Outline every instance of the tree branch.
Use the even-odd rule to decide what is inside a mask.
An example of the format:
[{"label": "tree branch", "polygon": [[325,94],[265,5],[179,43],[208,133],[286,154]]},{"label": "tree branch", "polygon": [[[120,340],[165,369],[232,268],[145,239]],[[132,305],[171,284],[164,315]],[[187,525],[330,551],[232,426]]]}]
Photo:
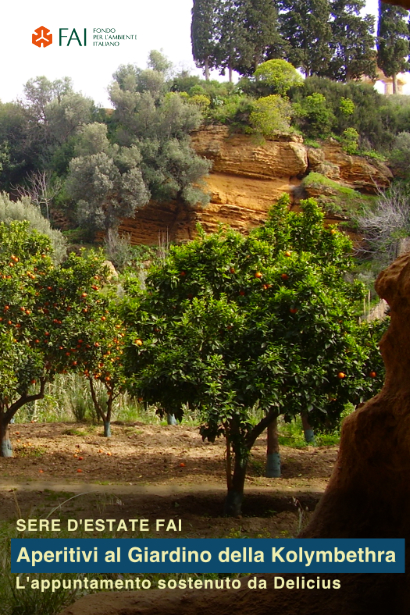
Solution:
[{"label": "tree branch", "polygon": [[7,425],[13,417],[20,408],[24,405],[33,401],[39,400],[44,398],[46,379],[41,377],[40,382],[40,389],[39,393],[32,395],[23,394],[17,401],[10,405],[4,415],[4,420],[6,421]]},{"label": "tree branch", "polygon": [[246,438],[246,442],[249,449],[252,447],[255,441],[268,426],[273,420],[279,416],[280,412],[277,408],[271,408],[268,413],[251,431]]}]

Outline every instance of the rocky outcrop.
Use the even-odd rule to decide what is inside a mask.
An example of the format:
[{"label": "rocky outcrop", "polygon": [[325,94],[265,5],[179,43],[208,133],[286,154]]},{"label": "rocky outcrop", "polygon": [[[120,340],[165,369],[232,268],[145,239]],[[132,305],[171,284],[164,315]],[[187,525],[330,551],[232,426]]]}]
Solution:
[{"label": "rocky outcrop", "polygon": [[272,179],[296,177],[304,175],[308,167],[307,150],[300,135],[284,135],[276,140],[264,140],[260,142],[254,137],[242,134],[229,134],[229,129],[224,126],[211,126],[192,134],[192,145],[197,153],[213,162],[212,173],[231,175],[260,179]]},{"label": "rocky outcrop", "polygon": [[134,218],[124,220],[119,231],[129,233],[133,243],[157,244],[160,234],[167,234],[171,240],[182,241],[192,238],[195,234],[198,221],[208,233],[215,231],[220,223],[227,224],[243,233],[265,221],[270,206],[285,192],[291,192],[311,170],[362,192],[375,194],[378,189],[388,187],[392,174],[384,164],[356,156],[350,156],[344,153],[336,142],[325,143],[321,149],[305,146],[300,135],[279,135],[273,140],[261,140],[251,135],[231,134],[226,126],[209,126],[192,134],[192,145],[198,154],[212,161],[212,169],[205,182],[210,195],[209,206],[189,209],[176,203],[151,203],[136,213]]},{"label": "rocky outcrop", "polygon": [[[347,186],[361,192],[368,194],[377,194],[380,189],[385,189],[389,186],[393,176],[389,168],[382,162],[376,159],[354,155],[350,155],[342,151],[340,145],[333,140],[324,143],[322,150],[325,163],[339,169],[339,177],[330,177],[330,179],[338,179]],[[312,168],[312,169],[325,175],[321,170]]]}]

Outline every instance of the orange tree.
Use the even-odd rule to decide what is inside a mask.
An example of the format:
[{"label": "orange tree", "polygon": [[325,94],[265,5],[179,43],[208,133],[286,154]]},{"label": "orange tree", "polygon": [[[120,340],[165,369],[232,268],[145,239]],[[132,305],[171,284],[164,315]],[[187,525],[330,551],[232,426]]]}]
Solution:
[{"label": "orange tree", "polygon": [[248,456],[255,440],[280,413],[290,417],[302,412],[307,413],[311,424],[316,425],[337,419],[348,401],[356,403],[372,395],[382,381],[382,365],[370,326],[358,323],[359,304],[363,294],[362,284],[346,282],[345,275],[352,265],[350,240],[334,228],[324,226],[322,213],[312,199],[304,202],[302,214],[288,213],[286,196],[272,210],[266,224],[245,237],[229,229],[209,236],[202,234],[190,243],[172,248],[164,265],[155,268],[146,280],[146,292],[138,294],[131,289],[125,317],[129,327],[126,350],[126,365],[134,393],[181,418],[183,402],[189,402],[202,410],[201,436],[212,441],[221,434],[226,438],[227,499],[225,513],[240,514]]},{"label": "orange tree", "polygon": [[102,255],[94,253],[78,256],[71,254],[60,266],[54,266],[51,259],[51,246],[47,237],[29,229],[28,222],[14,222],[7,226],[0,223],[0,334],[3,344],[3,356],[0,365],[1,376],[0,395],[0,432],[2,456],[12,456],[12,449],[8,434],[8,425],[18,410],[27,403],[44,397],[45,385],[58,373],[94,368],[104,322],[100,319],[105,316],[108,302],[101,293],[100,287],[105,284],[105,272]]},{"label": "orange tree", "polygon": [[[119,314],[117,301],[112,297],[107,303],[103,314],[98,316],[99,331],[97,336],[99,341],[98,346],[91,344],[85,367],[84,374],[88,379],[92,398],[96,414],[102,421],[104,425],[104,436],[111,437],[111,421],[113,405],[118,396],[125,390],[126,380],[123,367],[123,352],[125,329]],[[106,397],[99,396],[95,385],[98,380],[101,384]]]},{"label": "orange tree", "polygon": [[[113,403],[123,389],[125,381],[122,366],[124,327],[118,313],[118,303],[115,292],[115,288],[108,284],[109,271],[104,266],[102,253],[90,252],[81,256],[71,254],[61,266],[51,271],[42,283],[39,295],[39,309],[44,315],[44,324],[49,330],[44,333],[43,350],[48,359],[46,365],[52,376],[57,370],[64,373],[68,370],[82,372],[89,382],[93,402],[97,416],[104,422],[104,436],[110,437],[111,433],[110,425]],[[103,401],[97,394],[95,385],[97,381],[101,382],[106,395]]]}]

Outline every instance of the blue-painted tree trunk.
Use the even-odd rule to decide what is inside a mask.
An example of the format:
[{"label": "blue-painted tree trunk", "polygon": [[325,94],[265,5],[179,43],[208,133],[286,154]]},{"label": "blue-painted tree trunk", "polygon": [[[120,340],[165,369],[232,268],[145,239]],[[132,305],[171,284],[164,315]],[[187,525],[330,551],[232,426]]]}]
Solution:
[{"label": "blue-painted tree trunk", "polygon": [[170,425],[177,425],[177,422],[174,414],[171,414],[167,413],[167,424]]},{"label": "blue-painted tree trunk", "polygon": [[306,413],[301,413],[302,423],[304,433],[305,441],[310,444],[314,445],[316,444],[314,435],[314,431],[310,424],[309,425],[308,417]]},{"label": "blue-painted tree trunk", "polygon": [[1,420],[0,427],[0,457],[13,457],[13,450],[11,442],[9,435],[8,423],[6,424]]},{"label": "blue-painted tree trunk", "polygon": [[109,438],[110,436],[111,438],[111,430],[110,421],[104,421],[104,436]]},{"label": "blue-painted tree trunk", "polygon": [[279,478],[281,475],[281,462],[280,457],[278,436],[277,417],[275,417],[267,428],[267,450],[266,473],[266,477],[273,478]]}]

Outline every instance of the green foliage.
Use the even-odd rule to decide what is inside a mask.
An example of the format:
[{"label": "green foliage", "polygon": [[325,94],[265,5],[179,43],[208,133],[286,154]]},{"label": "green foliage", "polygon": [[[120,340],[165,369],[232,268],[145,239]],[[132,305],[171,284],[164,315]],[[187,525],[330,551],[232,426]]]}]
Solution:
[{"label": "green foliage", "polygon": [[172,69],[172,62],[160,51],[155,50],[151,50],[149,54],[148,60],[147,64],[149,69],[161,73],[165,75]]},{"label": "green foliage", "polygon": [[204,67],[207,80],[209,79],[209,69],[214,67],[216,63],[216,55],[217,51],[215,41],[215,35],[216,21],[215,16],[216,0],[194,0],[192,11],[191,34],[192,55],[197,67]]},{"label": "green foliage", "polygon": [[57,263],[61,262],[66,253],[66,242],[61,232],[57,230],[52,229],[49,221],[43,217],[38,207],[34,206],[27,197],[23,197],[21,200],[13,201],[4,193],[0,193],[0,221],[8,225],[13,221],[28,221],[29,228],[37,231],[47,236],[51,242],[53,249],[53,261]]},{"label": "green foliage", "polygon": [[328,0],[279,0],[279,15],[280,31],[287,44],[285,51],[285,58],[294,66],[302,69],[306,77],[323,70],[327,65],[332,55],[331,44],[330,5]]},{"label": "green foliage", "polygon": [[[347,127],[354,127],[360,135],[361,146],[366,150],[373,149],[384,152],[389,150],[397,133],[404,131],[410,131],[410,106],[408,96],[397,96],[387,97],[380,94],[370,85],[358,82],[340,83],[323,78],[312,77],[305,80],[301,88],[290,89],[288,95],[292,102],[297,104],[297,109],[306,107],[305,98],[321,94],[326,100],[326,108],[331,111],[328,120],[324,122],[327,134],[330,132],[340,136]],[[320,130],[309,126],[308,118],[302,116],[298,121],[298,125],[304,133],[313,138],[319,138]],[[351,115],[345,115],[341,102],[343,98],[352,100],[355,109]]]},{"label": "green foliage", "polygon": [[191,104],[197,105],[203,112],[211,103],[210,99],[205,95],[201,94],[197,94],[192,96],[188,99]]},{"label": "green foliage", "polygon": [[141,157],[137,147],[121,148],[116,147],[108,153],[102,152],[72,159],[69,166],[69,172],[66,184],[67,194],[77,202],[76,216],[79,224],[92,231],[113,229],[118,225],[122,217],[132,216],[135,210],[148,202],[150,194],[143,179],[142,173],[139,167]]},{"label": "green foliage", "polygon": [[103,255],[91,252],[80,256],[72,254],[61,264],[56,267],[52,265],[50,240],[29,227],[29,222],[12,222],[8,225],[0,223],[0,335],[7,354],[0,380],[0,425],[1,439],[5,438],[8,423],[20,408],[27,404],[44,398],[46,383],[52,381],[57,374],[83,369],[105,385],[110,399],[116,395],[123,380],[120,362],[122,333],[116,329],[121,326],[115,308],[108,309],[110,302],[109,294],[101,295],[101,286],[106,284],[106,272],[103,266]]},{"label": "green foliage", "polygon": [[74,135],[78,128],[92,121],[94,102],[90,99],[85,97],[78,93],[71,92],[50,102],[45,108],[45,112],[46,120],[50,126],[50,131],[52,136],[56,141],[60,145],[66,141],[70,136]]},{"label": "green foliage", "polygon": [[354,154],[358,153],[359,138],[359,134],[355,128],[350,127],[344,130],[341,137],[341,142],[343,150],[350,154]]},{"label": "green foliage", "polygon": [[[363,288],[360,284],[350,284],[344,280],[352,264],[350,240],[333,228],[324,228],[323,215],[313,200],[304,201],[302,215],[287,212],[288,196],[272,208],[267,224],[246,237],[229,229],[209,236],[203,234],[188,244],[172,248],[164,265],[156,267],[146,280],[147,292],[142,295],[135,293],[126,306],[125,320],[127,324],[126,363],[133,393],[181,418],[183,404],[187,403],[202,410],[202,436],[211,440],[223,434],[235,458],[235,471],[228,465],[228,485],[237,485],[253,442],[273,418],[282,413],[292,416],[308,410],[310,423],[317,425],[337,419],[348,401],[355,403],[371,394],[380,383],[368,376],[372,365],[380,360],[365,346],[372,335],[367,324],[357,324]],[[249,413],[257,403],[264,417],[255,425]]]},{"label": "green foliage", "polygon": [[335,119],[334,115],[324,95],[318,92],[316,92],[303,98],[300,103],[293,103],[294,110],[301,123],[302,128],[304,133],[311,137],[322,138],[326,138],[331,132],[332,126]]},{"label": "green foliage", "polygon": [[241,74],[251,75],[259,64],[263,61],[272,48],[280,43],[281,38],[277,28],[277,13],[274,4],[269,0],[239,0],[222,2],[218,0],[194,0],[192,12],[191,33],[192,53],[197,66],[204,68],[205,76],[208,81],[210,68],[219,68],[222,74],[229,70],[229,80],[232,81],[232,71],[236,70]]},{"label": "green foliage", "polygon": [[[200,125],[201,112],[198,106],[185,102],[179,94],[171,92],[161,98],[157,105],[151,92],[145,91],[141,94],[137,91],[135,82],[116,80],[110,90],[110,95],[116,110],[114,115],[119,126],[116,136],[118,142],[141,153],[141,167],[142,178],[153,199],[160,201],[178,200],[190,206],[199,203],[206,204],[210,199],[201,188],[202,178],[209,170],[210,163],[196,155],[191,147],[189,133]],[[134,195],[131,189],[129,196]]]},{"label": "green foliage", "polygon": [[355,105],[353,101],[349,98],[342,97],[340,101],[340,104],[339,109],[343,115],[348,116],[352,115],[354,113],[355,109]]},{"label": "green foliage", "polygon": [[402,177],[408,177],[410,170],[410,132],[400,132],[397,136],[394,142],[392,150],[389,157],[389,162],[394,168],[396,173]]},{"label": "green foliage", "polygon": [[339,81],[346,81],[357,79],[364,75],[376,77],[376,54],[374,50],[374,17],[369,14],[364,15],[360,14],[366,4],[364,0],[330,0],[332,18],[330,25],[332,34],[330,46],[332,53],[328,63],[317,72],[317,74]]},{"label": "green foliage", "polygon": [[302,77],[298,74],[296,70],[290,63],[285,60],[277,59],[269,60],[259,65],[254,74],[254,77],[269,86],[271,90],[271,94],[277,94],[283,96],[286,94],[290,87],[296,87],[302,85],[303,81]]},{"label": "green foliage", "polygon": [[300,189],[301,194],[306,190],[313,189],[318,190],[321,194],[318,200],[323,209],[337,215],[342,215],[348,218],[355,218],[360,215],[366,209],[374,205],[375,197],[364,195],[351,188],[346,187],[337,182],[332,180],[317,172],[310,172],[302,181]]},{"label": "green foliage", "polygon": [[254,106],[249,118],[250,123],[255,131],[267,137],[272,136],[276,133],[290,132],[290,123],[292,112],[292,108],[289,100],[278,95],[272,95],[270,96],[261,98],[254,102]]},{"label": "green foliage", "polygon": [[396,77],[398,73],[408,71],[410,66],[408,61],[409,47],[408,11],[402,7],[386,5],[384,2],[379,1],[379,15],[377,45],[378,50],[377,57],[377,64],[382,69],[386,76],[393,77],[393,85],[394,93],[396,93]]},{"label": "green foliage", "polygon": [[250,97],[239,94],[234,94],[224,97],[218,97],[214,99],[207,111],[205,121],[209,123],[227,125],[233,128],[246,131],[246,128],[249,128],[249,118],[254,108],[255,101]]}]

